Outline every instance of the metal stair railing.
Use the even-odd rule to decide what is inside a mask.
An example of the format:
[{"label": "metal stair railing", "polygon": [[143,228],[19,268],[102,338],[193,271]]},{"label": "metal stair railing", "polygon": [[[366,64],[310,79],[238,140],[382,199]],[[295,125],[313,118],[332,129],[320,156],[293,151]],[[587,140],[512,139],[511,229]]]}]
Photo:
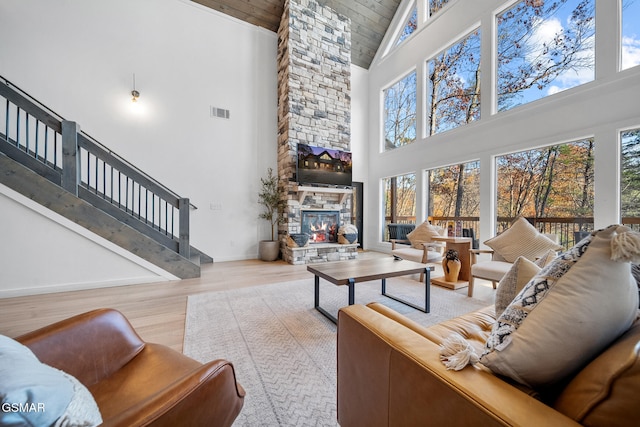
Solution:
[{"label": "metal stair railing", "polygon": [[0,114],[5,118],[0,125],[0,151],[6,155],[68,191],[188,259],[190,255],[189,234],[189,199],[181,197],[122,158],[82,131],[76,122],[66,120],[0,76]]}]

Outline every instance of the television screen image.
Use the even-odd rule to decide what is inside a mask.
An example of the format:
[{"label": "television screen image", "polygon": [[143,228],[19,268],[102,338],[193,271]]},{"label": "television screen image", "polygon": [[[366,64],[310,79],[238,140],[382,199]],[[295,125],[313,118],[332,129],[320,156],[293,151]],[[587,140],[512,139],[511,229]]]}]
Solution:
[{"label": "television screen image", "polygon": [[344,186],[348,187],[352,186],[352,157],[350,152],[320,147],[316,147],[305,144],[299,143],[297,147],[297,182],[300,184],[310,184],[334,186]]}]

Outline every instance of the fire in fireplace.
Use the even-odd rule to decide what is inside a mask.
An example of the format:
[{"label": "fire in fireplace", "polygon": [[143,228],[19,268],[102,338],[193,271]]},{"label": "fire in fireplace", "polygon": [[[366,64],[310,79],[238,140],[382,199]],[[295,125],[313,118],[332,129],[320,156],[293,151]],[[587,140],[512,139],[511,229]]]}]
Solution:
[{"label": "fire in fireplace", "polygon": [[303,210],[301,213],[301,232],[309,235],[309,243],[337,243],[337,234],[339,226],[339,211]]}]

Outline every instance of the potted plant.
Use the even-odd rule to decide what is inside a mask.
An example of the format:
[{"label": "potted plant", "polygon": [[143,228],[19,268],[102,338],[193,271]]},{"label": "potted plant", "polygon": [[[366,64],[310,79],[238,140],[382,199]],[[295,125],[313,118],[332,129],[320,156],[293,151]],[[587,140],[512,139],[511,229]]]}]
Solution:
[{"label": "potted plant", "polygon": [[264,211],[258,217],[267,220],[271,226],[271,240],[264,240],[259,242],[259,259],[266,261],[273,261],[277,259],[279,254],[280,246],[279,242],[276,238],[276,228],[278,224],[284,223],[285,219],[279,213],[285,204],[283,197],[284,190],[279,185],[279,179],[273,172],[272,168],[268,168],[266,178],[261,178],[261,189],[258,198],[258,202],[264,207]]}]

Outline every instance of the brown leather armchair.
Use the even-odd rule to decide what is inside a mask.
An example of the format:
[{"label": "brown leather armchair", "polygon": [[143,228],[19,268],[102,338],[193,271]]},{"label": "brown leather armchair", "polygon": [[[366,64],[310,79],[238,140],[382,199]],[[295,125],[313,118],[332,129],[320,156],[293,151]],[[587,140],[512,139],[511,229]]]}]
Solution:
[{"label": "brown leather armchair", "polygon": [[104,426],[157,426],[200,425],[231,426],[243,406],[245,392],[237,382],[232,364],[224,360],[216,360],[203,364],[163,345],[146,343],[142,340],[125,317],[118,311],[111,309],[101,309],[78,315],[16,338],[20,342],[29,347],[42,362],[71,374],[87,387],[94,397],[102,415]]}]

